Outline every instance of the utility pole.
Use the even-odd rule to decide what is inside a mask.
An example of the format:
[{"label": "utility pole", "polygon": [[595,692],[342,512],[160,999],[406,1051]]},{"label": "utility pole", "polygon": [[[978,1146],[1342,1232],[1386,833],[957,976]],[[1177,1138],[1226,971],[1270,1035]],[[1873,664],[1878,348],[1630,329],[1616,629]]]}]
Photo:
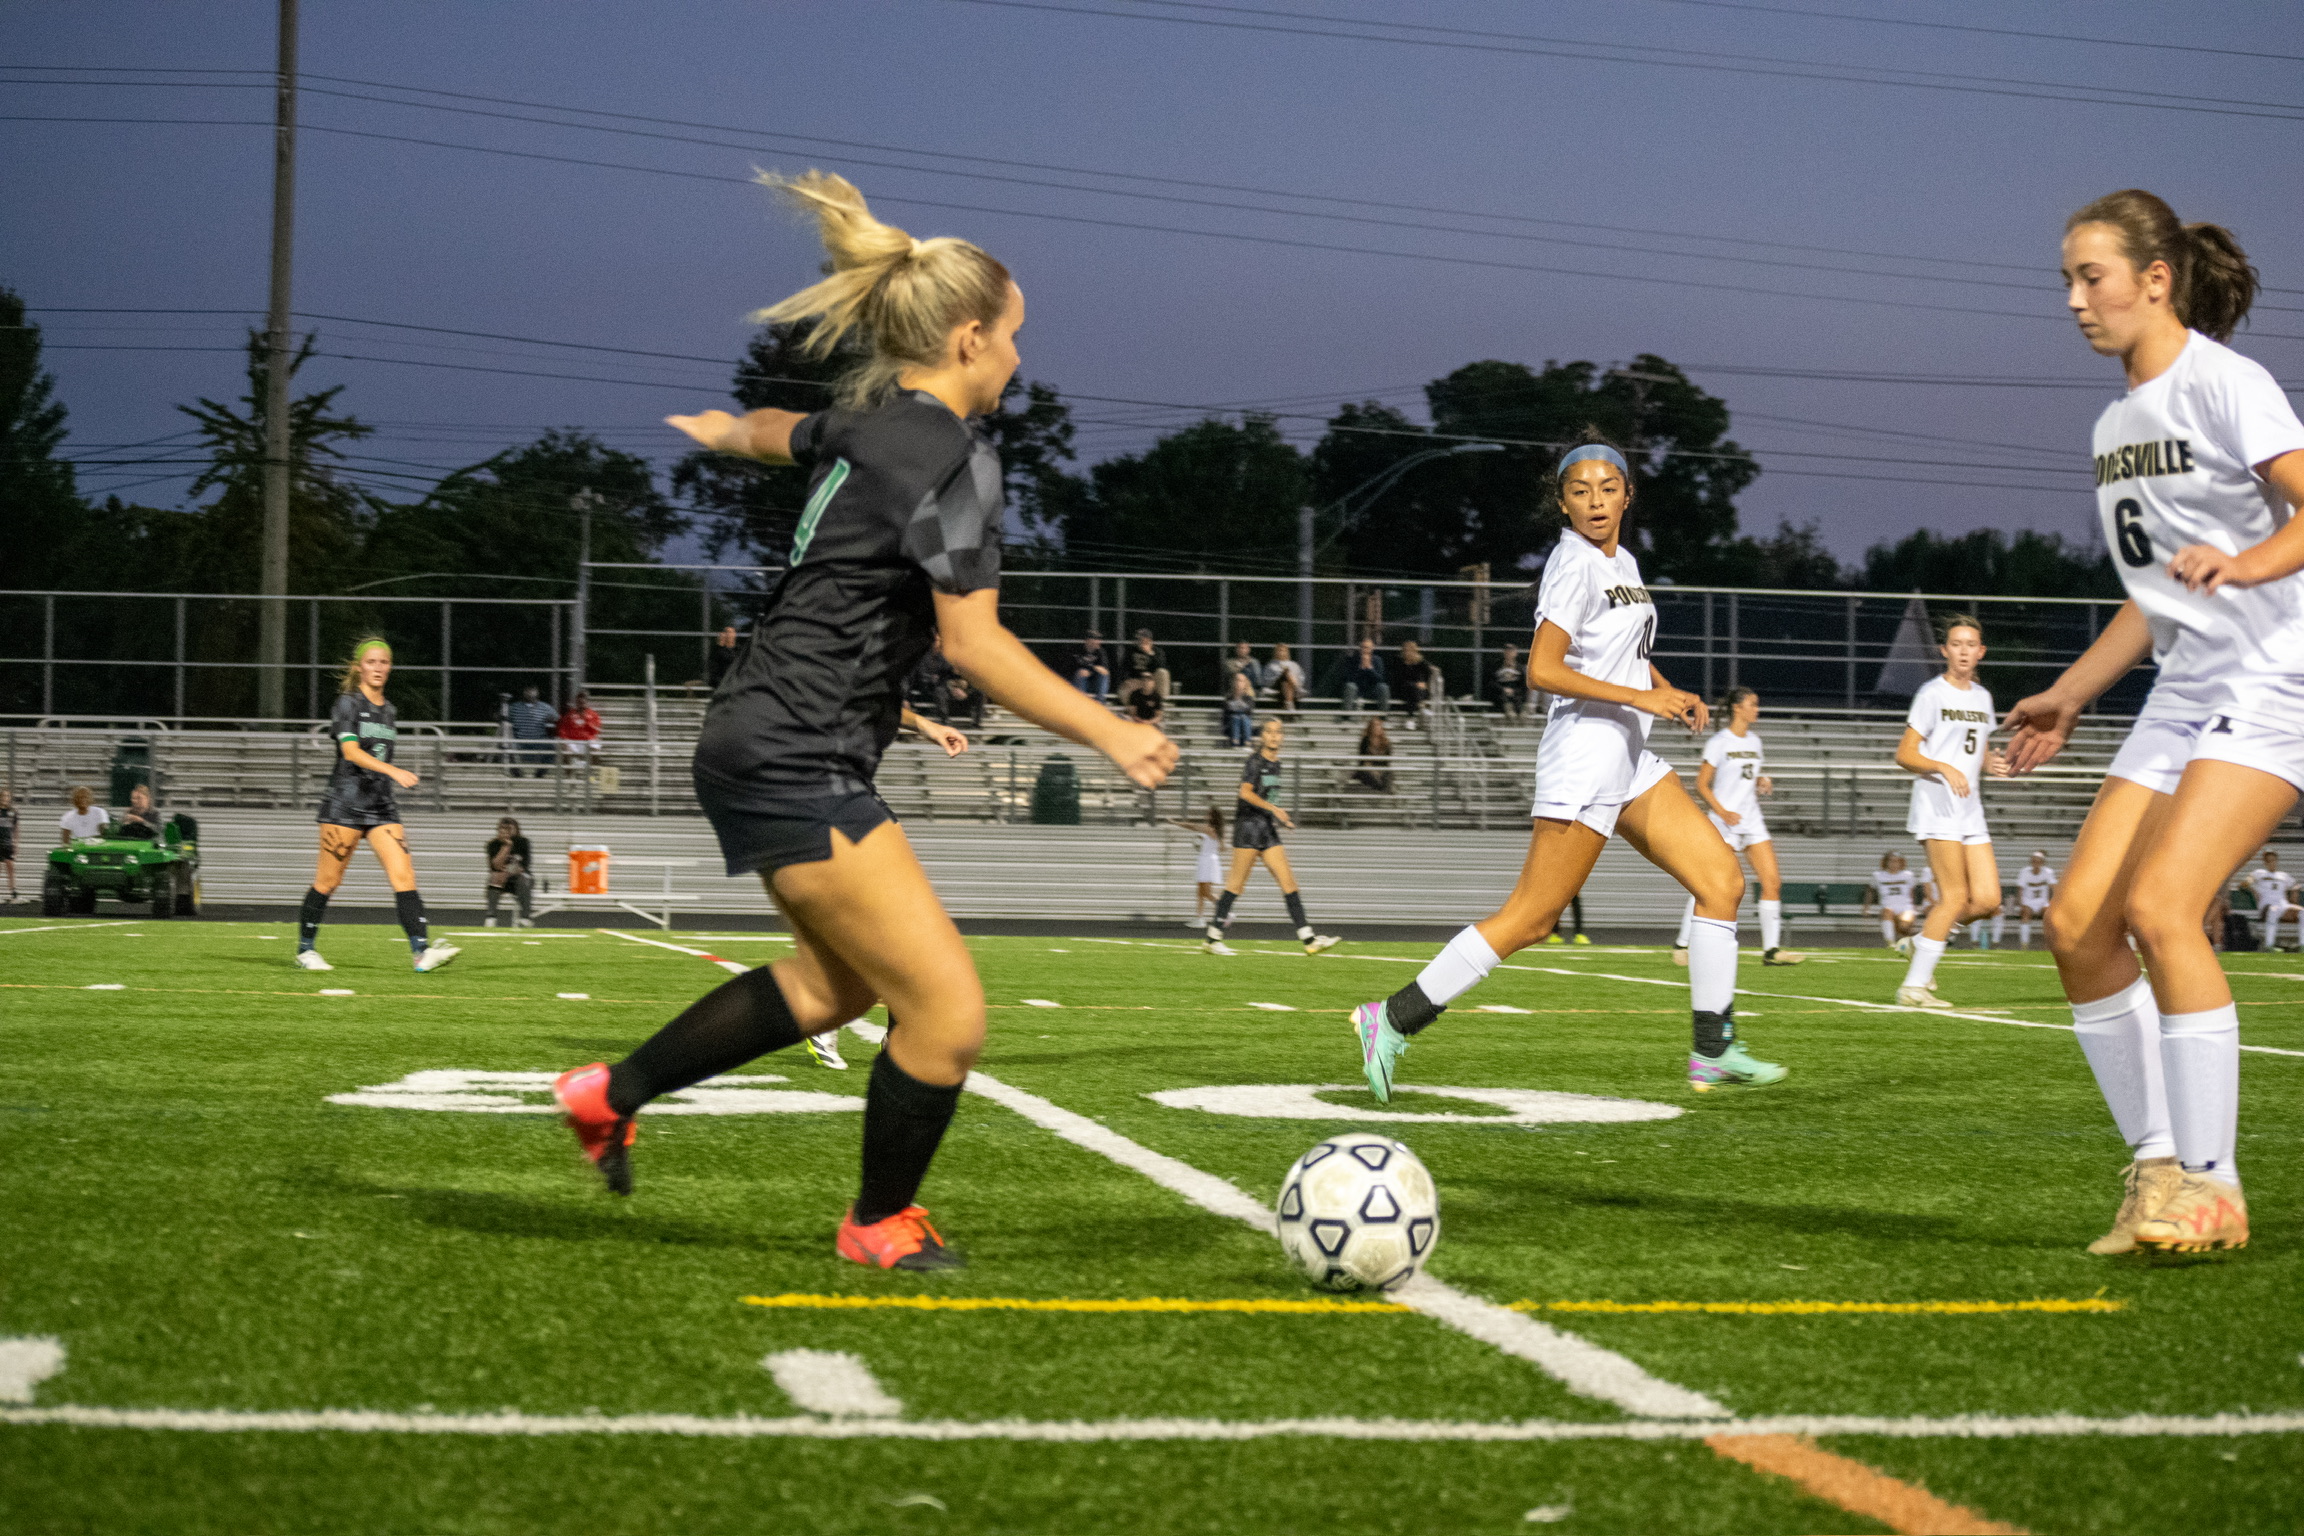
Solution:
[{"label": "utility pole", "polygon": [[1299,627],[1298,664],[1303,667],[1307,681],[1311,677],[1313,658],[1313,593],[1315,508],[1308,503],[1299,508],[1299,531],[1298,568],[1300,579],[1298,605]]},{"label": "utility pole", "polygon": [[580,516],[580,543],[575,620],[573,628],[572,657],[573,680],[570,695],[587,687],[590,568],[592,514],[603,500],[589,486],[573,496],[571,506]]},{"label": "utility pole", "polygon": [[259,716],[269,720],[283,719],[289,555],[292,439],[289,396],[297,46],[297,0],[279,0],[275,151],[266,370],[262,545],[260,564]]}]

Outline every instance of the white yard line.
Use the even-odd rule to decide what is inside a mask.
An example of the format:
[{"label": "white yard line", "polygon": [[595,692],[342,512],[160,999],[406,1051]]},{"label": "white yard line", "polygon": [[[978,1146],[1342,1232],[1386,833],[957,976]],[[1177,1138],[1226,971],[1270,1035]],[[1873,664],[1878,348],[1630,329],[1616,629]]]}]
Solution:
[{"label": "white yard line", "polygon": [[2121,1418],[1971,1415],[1943,1418],[1822,1415],[1690,1420],[1651,1419],[1598,1423],[1534,1420],[1496,1422],[1315,1417],[1242,1421],[1176,1418],[1040,1421],[1015,1419],[972,1421],[817,1416],[774,1418],[735,1416],[397,1412],[350,1409],[264,1411],[60,1406],[0,1408],[0,1425],[214,1433],[346,1433],[524,1438],[650,1435],[726,1439],[885,1439],[936,1442],[1011,1441],[1071,1444],[1192,1441],[1231,1442],[1284,1438],[1406,1442],[1698,1441],[1716,1436],[1853,1435],[1908,1439],[2231,1437],[2304,1434],[2304,1412],[2206,1415],[2137,1415]]},{"label": "white yard line", "polygon": [[[1653,1376],[1624,1356],[1424,1275],[1391,1294],[1395,1301],[1538,1367],[1575,1392],[1645,1417],[1720,1418],[1729,1410],[1704,1395]],[[1204,1209],[1243,1222],[1267,1234],[1274,1230],[1274,1213],[1232,1183],[1148,1148],[1100,1123],[980,1072],[970,1073],[968,1088],[1071,1142],[1141,1174]]]},{"label": "white yard line", "polygon": [[753,968],[742,963],[725,959],[703,950],[614,930],[598,929],[594,932],[636,943],[669,950],[703,959],[733,974],[742,975]]},{"label": "white yard line", "polygon": [[116,921],[45,925],[30,927],[0,929],[0,936],[48,931],[87,930],[138,925],[139,920],[114,920]]}]

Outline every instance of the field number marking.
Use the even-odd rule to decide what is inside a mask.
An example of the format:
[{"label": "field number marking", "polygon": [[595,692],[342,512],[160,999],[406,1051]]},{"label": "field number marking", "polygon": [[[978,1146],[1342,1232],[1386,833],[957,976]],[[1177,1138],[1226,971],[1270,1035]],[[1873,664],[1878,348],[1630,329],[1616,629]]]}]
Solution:
[{"label": "field number marking", "polygon": [[864,1361],[853,1353],[799,1349],[768,1354],[760,1361],[782,1391],[803,1411],[840,1418],[896,1418],[902,1414],[903,1404],[883,1390]]},{"label": "field number marking", "polygon": [[[412,1072],[398,1081],[328,1096],[327,1102],[340,1105],[391,1109],[512,1114],[560,1114],[550,1093],[554,1072],[494,1072],[445,1069]],[[689,1088],[672,1092],[642,1108],[641,1113],[656,1115],[745,1115],[861,1111],[863,1097],[816,1092],[775,1090],[766,1086],[790,1081],[778,1074],[719,1075]]]}]

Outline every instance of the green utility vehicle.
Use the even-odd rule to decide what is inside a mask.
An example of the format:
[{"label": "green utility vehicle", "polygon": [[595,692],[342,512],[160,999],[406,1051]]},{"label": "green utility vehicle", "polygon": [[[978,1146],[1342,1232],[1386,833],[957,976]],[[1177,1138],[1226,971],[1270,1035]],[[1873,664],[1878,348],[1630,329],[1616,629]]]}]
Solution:
[{"label": "green utility vehicle", "polygon": [[80,840],[50,852],[42,890],[42,912],[48,916],[94,914],[100,896],[121,902],[150,903],[150,916],[160,919],[199,915],[197,824],[189,815],[173,815],[165,823],[159,837],[110,836]]}]

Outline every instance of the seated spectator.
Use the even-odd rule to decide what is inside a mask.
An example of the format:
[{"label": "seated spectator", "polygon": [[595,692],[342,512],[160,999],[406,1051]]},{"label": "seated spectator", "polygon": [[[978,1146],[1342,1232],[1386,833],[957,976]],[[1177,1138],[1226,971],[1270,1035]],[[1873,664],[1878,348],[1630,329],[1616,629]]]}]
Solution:
[{"label": "seated spectator", "polygon": [[1507,720],[1519,721],[1526,712],[1528,690],[1519,648],[1509,645],[1504,648],[1501,659],[1492,676],[1492,684],[1497,705]]},{"label": "seated spectator", "polygon": [[931,648],[922,658],[906,681],[904,697],[917,713],[933,715],[939,710],[946,681],[954,671],[943,655],[940,635],[932,639]]},{"label": "seated spectator", "polygon": [[1219,697],[1227,699],[1232,695],[1232,679],[1243,672],[1249,677],[1252,689],[1260,685],[1261,669],[1253,657],[1249,641],[1236,641],[1230,654],[1220,660]]},{"label": "seated spectator", "polygon": [[981,732],[983,725],[986,697],[963,675],[946,664],[933,701],[935,717],[955,728]]},{"label": "seated spectator", "polygon": [[738,653],[739,641],[738,630],[734,624],[729,624],[721,630],[710,653],[708,672],[708,687],[715,689],[733,666]]},{"label": "seated spectator", "polygon": [[[521,698],[506,706],[506,715],[512,739],[526,743],[547,743],[551,739],[557,716],[553,706],[541,700],[538,686],[528,685],[522,691]],[[544,777],[552,760],[549,746],[529,746],[521,749],[512,760],[511,776],[521,776],[523,767],[530,769],[535,777]]]},{"label": "seated spectator", "polygon": [[1126,704],[1125,711],[1128,717],[1138,722],[1158,726],[1164,725],[1165,716],[1165,699],[1155,687],[1145,687],[1136,691]]},{"label": "seated spectator", "polygon": [[1102,649],[1100,633],[1090,629],[1085,636],[1080,650],[1073,655],[1066,670],[1076,688],[1102,701],[1109,700],[1112,681],[1110,658]]},{"label": "seated spectator", "polygon": [[1273,646],[1270,659],[1261,669],[1260,681],[1263,689],[1271,694],[1283,714],[1293,715],[1305,687],[1305,674],[1300,664],[1291,659],[1289,645],[1282,643]]},{"label": "seated spectator", "polygon": [[1341,706],[1346,712],[1365,707],[1379,714],[1389,710],[1391,693],[1381,658],[1376,653],[1374,641],[1368,637],[1359,641],[1356,656],[1347,660],[1340,689]]},{"label": "seated spectator", "polygon": [[60,815],[58,824],[61,830],[60,845],[68,845],[78,840],[103,836],[112,819],[106,808],[95,805],[92,790],[85,786],[77,786],[70,793],[71,808]]},{"label": "seated spectator", "polygon": [[1352,773],[1352,783],[1375,793],[1388,794],[1393,793],[1393,776],[1387,764],[1393,749],[1382,714],[1371,714],[1367,720],[1357,750],[1360,766]]},{"label": "seated spectator", "polygon": [[1171,673],[1165,652],[1156,646],[1150,629],[1138,629],[1134,634],[1132,647],[1121,656],[1120,702],[1126,703],[1139,692],[1151,690],[1165,702],[1171,691]]},{"label": "seated spectator", "polygon": [[132,786],[129,807],[114,823],[109,835],[157,842],[161,841],[164,818],[156,806],[151,791],[146,785],[140,783]]},{"label": "seated spectator", "polygon": [[20,826],[20,813],[14,802],[12,790],[0,786],[0,866],[5,866],[8,882],[7,901],[12,905],[19,896],[16,880],[16,847]]},{"label": "seated spectator", "polygon": [[601,718],[590,704],[588,694],[580,690],[556,721],[555,732],[571,760],[581,769],[588,757],[596,751],[601,732]]},{"label": "seated spectator", "polygon": [[1229,680],[1229,690],[1222,704],[1223,728],[1228,745],[1245,748],[1251,740],[1257,703],[1254,680],[1248,671],[1233,671]]},{"label": "seated spectator", "polygon": [[513,926],[530,926],[532,889],[532,847],[515,819],[506,816],[498,822],[495,837],[486,844],[487,873],[485,926],[495,927],[502,897],[508,892],[515,898],[516,914]]},{"label": "seated spectator", "polygon": [[1424,716],[1435,698],[1443,696],[1439,669],[1425,659],[1416,640],[1402,642],[1395,693],[1408,713],[1410,729],[1421,729]]}]

